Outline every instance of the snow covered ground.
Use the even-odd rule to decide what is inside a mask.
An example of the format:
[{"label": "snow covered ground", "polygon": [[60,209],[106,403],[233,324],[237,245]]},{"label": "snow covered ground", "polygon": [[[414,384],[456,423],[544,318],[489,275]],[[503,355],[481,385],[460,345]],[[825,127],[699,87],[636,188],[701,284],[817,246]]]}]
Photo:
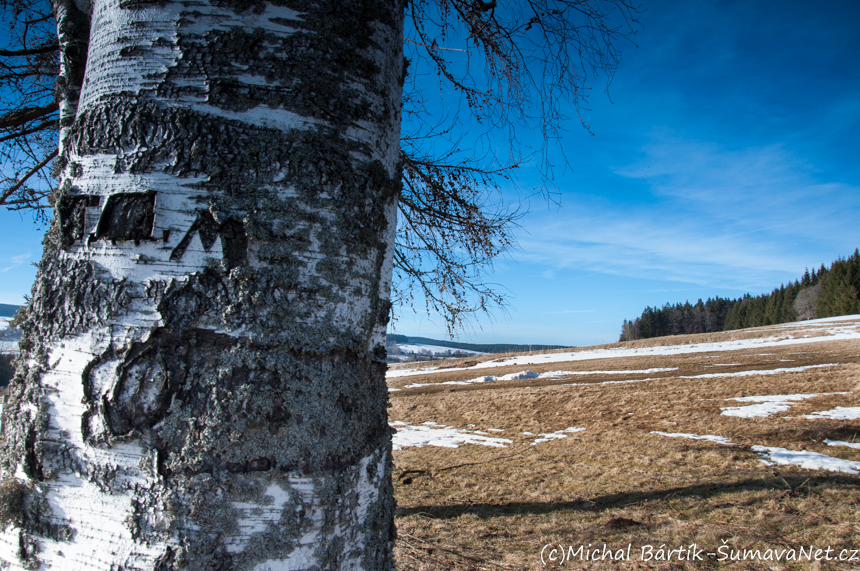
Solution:
[{"label": "snow covered ground", "polygon": [[405,422],[395,421],[389,424],[396,430],[396,434],[392,438],[394,450],[400,450],[404,447],[422,447],[426,445],[451,448],[457,448],[461,444],[473,444],[496,447],[504,447],[514,441],[503,438],[495,438],[479,431],[460,429],[439,424],[432,421],[428,421],[416,426],[409,425]]},{"label": "snow covered ground", "polygon": [[579,427],[570,427],[565,429],[556,431],[551,433],[538,434],[539,438],[538,438],[531,442],[531,445],[536,445],[541,443],[564,438],[567,438],[568,434],[585,431],[587,428]]},{"label": "snow covered ground", "polygon": [[[677,370],[677,367],[673,368],[654,368],[638,370],[606,371],[573,371],[563,370],[538,373],[528,370],[497,376],[489,375],[461,381],[450,381],[435,383],[414,383],[404,386],[404,388],[419,388],[437,385],[466,385],[479,384],[497,381],[536,379],[547,379],[571,376],[603,374],[601,375],[628,374],[648,374],[658,372],[665,372]],[[633,381],[606,381],[611,383],[626,382],[638,382],[638,379]],[[389,389],[389,391],[396,391],[401,389]]]},{"label": "snow covered ground", "polygon": [[851,442],[837,441],[826,439],[823,441],[829,446],[841,446],[848,447],[856,449],[860,449],[860,442]]},{"label": "snow covered ground", "polygon": [[698,378],[712,378],[735,377],[746,376],[769,375],[776,375],[784,373],[796,372],[800,372],[816,368],[839,366],[836,362],[828,364],[824,364],[804,366],[791,368],[781,368],[761,370],[752,370],[728,373],[712,373],[689,376],[680,376],[679,378],[697,379]]},{"label": "snow covered ground", "polygon": [[832,410],[817,412],[804,416],[809,419],[813,419],[824,418],[842,420],[853,420],[860,419],[860,407],[837,407]]},{"label": "snow covered ground", "polygon": [[[717,342],[643,347],[620,347],[605,349],[594,349],[516,356],[485,361],[471,367],[445,368],[445,372],[469,370],[515,365],[530,365],[591,360],[598,359],[635,357],[663,355],[667,356],[694,353],[723,352],[813,343],[860,339],[860,314],[833,318],[829,318],[784,324],[767,329],[781,332],[791,331],[780,335],[758,338],[731,340],[731,335],[735,332],[723,332],[728,340]],[[440,369],[434,366],[414,367],[391,369],[387,372],[387,378],[394,378],[426,374]]]},{"label": "snow covered ground", "polygon": [[823,454],[804,450],[796,451],[778,447],[757,446],[751,446],[751,450],[760,454],[765,464],[795,465],[812,470],[826,470],[854,474],[860,474],[860,462],[836,458]]},{"label": "snow covered ground", "polygon": [[787,411],[794,403],[811,398],[826,395],[838,395],[851,394],[847,392],[839,392],[835,393],[821,393],[778,395],[750,396],[727,399],[740,402],[751,402],[757,404],[735,407],[726,407],[722,408],[722,415],[747,418],[766,417],[781,412]]},{"label": "snow covered ground", "polygon": [[[796,465],[806,469],[835,471],[852,474],[860,474],[860,463],[806,450],[792,450],[784,448],[755,445],[749,449],[759,454],[765,464]],[[746,418],[764,417],[788,410],[793,403],[815,397],[829,395],[847,395],[851,392],[838,392],[834,393],[823,393],[751,396],[727,399],[742,402],[752,402],[757,404],[739,407],[723,407],[721,414]],[[839,419],[860,419],[860,407],[836,407],[835,409],[804,415],[808,419],[824,418]],[[711,435],[700,436],[693,434],[677,433],[673,434],[653,431],[651,433],[671,437],[681,437],[694,439],[707,440],[727,445],[735,446],[728,438]],[[830,440],[823,440],[829,446],[843,446],[860,449],[860,443],[852,443]]]},{"label": "snow covered ground", "polygon": [[[736,332],[737,337],[750,336],[762,330],[777,333],[756,338],[731,338],[732,332],[727,333],[725,341],[644,347],[597,348],[489,359],[470,367],[438,367],[427,364],[393,369],[388,372],[389,379],[423,375],[422,381],[389,389],[395,391],[441,385],[456,387],[483,385],[490,400],[495,393],[494,388],[485,385],[500,381],[578,377],[589,375],[613,375],[614,379],[595,383],[574,382],[569,385],[588,385],[593,391],[603,384],[638,383],[655,379],[624,379],[625,375],[669,374],[656,376],[662,381],[682,380],[692,388],[699,379],[730,379],[747,394],[745,383],[754,382],[779,387],[781,376],[812,371],[812,377],[789,377],[798,388],[815,383],[828,375],[837,377],[854,362],[852,350],[839,345],[841,354],[828,348],[793,348],[799,345],[860,339],[860,315],[785,324],[751,331]],[[588,422],[552,432],[526,432],[513,428],[509,438],[499,429],[476,429],[473,424],[464,429],[428,422],[393,422],[395,448],[399,450],[411,446],[434,446],[455,447],[468,444],[499,447],[544,444],[548,446],[575,433],[587,430],[599,432],[599,415],[593,426]],[[850,399],[844,404],[855,404],[849,387],[828,389],[821,390],[816,388],[781,394],[763,394],[728,398],[718,397],[727,405],[709,409],[713,415],[741,419],[764,419],[817,397],[829,397],[828,406],[814,412],[795,416],[791,422],[808,423],[815,420],[860,420],[860,406],[833,406],[833,397]],[[747,434],[747,442],[742,448],[757,455],[764,464],[792,465],[807,469],[860,474],[860,462],[810,450],[791,450],[798,445],[766,446],[750,441]],[[667,366],[681,361],[671,357],[708,352],[702,365],[683,375],[671,374],[680,368],[674,366],[622,369],[630,364],[603,367],[599,370],[576,370],[572,367],[538,373],[527,366],[601,359],[664,356]],[[694,430],[671,432],[649,430],[651,434],[668,438],[684,438],[737,447],[730,437],[716,434],[696,434]],[[860,449],[860,443],[830,439],[821,442],[827,446]],[[469,377],[468,373],[488,368],[503,369],[496,374]],[[830,356],[805,364],[801,363],[811,352]],[[714,353],[747,350],[743,355],[712,358]],[[441,398],[442,393],[415,393],[425,399]],[[796,366],[766,367],[801,360]],[[776,381],[746,381],[754,377],[765,377]],[[553,384],[551,390],[558,391],[567,385]],[[722,385],[718,383],[705,385],[716,391]],[[408,398],[409,392],[401,392],[396,398]],[[691,357],[683,357],[688,369]],[[465,371],[459,376],[449,374],[456,371]],[[769,439],[766,444],[783,444]],[[839,363],[840,354],[848,357]],[[445,376],[435,381],[436,374]],[[616,420],[610,427],[620,426]],[[537,402],[547,402],[535,396]]]},{"label": "snow covered ground", "polygon": [[[785,448],[754,445],[749,449],[761,456],[763,464],[770,465],[776,464],[783,465],[796,465],[802,468],[813,470],[826,470],[854,474],[860,474],[860,462],[853,461],[837,458],[823,454],[804,450],[790,450]],[[712,435],[699,436],[694,434],[678,433],[666,433],[654,431],[651,433],[674,438],[678,437],[699,440],[705,440],[729,446],[736,446],[728,438]],[[826,441],[829,446],[848,446],[860,449],[860,444],[847,443],[834,441]]]},{"label": "snow covered ground", "polygon": [[[459,429],[429,421],[416,426],[399,421],[389,423],[397,431],[393,438],[393,450],[401,450],[406,447],[436,446],[450,448],[456,448],[463,444],[470,444],[503,448],[514,443],[511,439],[492,437],[488,431],[505,432],[500,429],[488,429],[484,431],[472,429]],[[819,453],[803,450],[790,450],[785,448],[754,445],[749,449],[757,453],[765,464],[796,465],[806,469],[834,471],[853,474],[860,474],[860,462],[846,460]],[[672,438],[682,438],[707,441],[728,446],[737,446],[729,438],[717,435],[700,435],[689,433],[670,433],[651,430],[651,434]],[[554,432],[538,434],[521,431],[521,435],[538,436],[530,442],[532,446],[565,438],[570,434],[586,431],[586,427],[570,427]],[[776,395],[769,397],[750,397],[758,399],[774,399],[779,398],[789,402],[822,395],[812,394],[810,395]],[[860,443],[825,440],[827,446],[842,446],[860,449]]]},{"label": "snow covered ground", "polygon": [[[393,450],[401,450],[405,447],[413,447],[434,446],[450,448],[457,448],[462,444],[470,444],[504,448],[514,443],[512,439],[491,437],[489,432],[506,432],[501,429],[488,428],[483,431],[472,428],[466,429],[459,429],[429,421],[416,425],[412,425],[399,421],[395,421],[388,424],[396,430],[393,440]],[[585,431],[583,427],[569,427],[555,432],[540,434],[520,433],[529,436],[538,436],[527,444],[535,445],[545,442],[566,438],[570,434]]]},{"label": "snow covered ground", "polygon": [[683,438],[709,441],[725,445],[734,446],[735,444],[725,437],[716,435],[699,435],[688,433],[669,433],[657,431],[653,431],[650,433],[672,438]]},{"label": "snow covered ground", "polygon": [[415,344],[409,344],[396,344],[396,346],[402,353],[417,354],[427,353],[436,356],[441,356],[450,355],[455,353],[473,356],[488,354],[469,350],[435,345]]},{"label": "snow covered ground", "polygon": [[20,331],[14,331],[10,329],[9,324],[11,318],[5,317],[0,317],[0,354],[13,353],[18,353],[18,344],[21,336]]}]

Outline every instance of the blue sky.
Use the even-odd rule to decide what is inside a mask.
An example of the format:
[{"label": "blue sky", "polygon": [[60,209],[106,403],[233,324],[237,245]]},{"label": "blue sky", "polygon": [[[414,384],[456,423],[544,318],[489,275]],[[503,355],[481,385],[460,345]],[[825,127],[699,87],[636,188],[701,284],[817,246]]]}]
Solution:
[{"label": "blue sky", "polygon": [[[637,317],[645,306],[766,292],[860,246],[860,166],[857,134],[860,123],[860,36],[856,31],[860,2],[687,2],[643,1],[642,28],[625,54],[610,90],[611,101],[601,93],[602,83],[595,81],[585,117],[595,136],[571,122],[562,145],[571,167],[554,180],[560,193],[560,207],[531,199],[529,213],[521,222],[518,250],[497,265],[493,281],[507,289],[511,312],[479,319],[458,336],[461,340],[585,345],[617,340],[623,318]],[[444,336],[443,320],[405,311],[395,326],[401,334]],[[538,182],[526,172],[520,174],[520,190]]]},{"label": "blue sky", "polygon": [[[763,292],[860,247],[860,143],[860,34],[856,33],[860,2],[744,1],[740,2],[643,0],[642,26],[632,45],[624,46],[624,58],[606,98],[597,80],[584,116],[594,136],[572,121],[561,144],[570,166],[555,173],[560,205],[532,198],[517,235],[519,248],[497,264],[491,279],[508,298],[509,313],[498,312],[470,323],[457,337],[464,341],[585,345],[616,341],[623,319],[638,316],[644,307],[717,296],[730,297]],[[28,217],[3,211],[0,227],[0,303],[20,303],[29,290],[41,249],[41,234]],[[444,338],[443,319],[402,308],[395,328],[398,333]],[[525,167],[515,187],[503,189],[510,200],[526,196],[539,179]]]}]

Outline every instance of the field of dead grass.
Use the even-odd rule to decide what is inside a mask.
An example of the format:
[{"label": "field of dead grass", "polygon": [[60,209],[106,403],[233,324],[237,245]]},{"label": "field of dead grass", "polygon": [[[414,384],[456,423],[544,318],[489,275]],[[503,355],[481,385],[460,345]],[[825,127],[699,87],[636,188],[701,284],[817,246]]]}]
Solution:
[{"label": "field of dead grass", "polygon": [[[396,551],[398,568],[404,571],[465,569],[860,569],[860,555],[853,561],[784,561],[793,552],[811,546],[834,558],[860,549],[860,475],[788,466],[766,466],[750,447],[758,445],[817,452],[846,460],[860,461],[860,449],[825,445],[824,439],[860,442],[860,420],[808,419],[803,415],[836,407],[860,407],[860,339],[709,353],[654,355],[548,364],[431,372],[425,375],[392,378],[390,419],[416,426],[428,421],[512,440],[505,448],[462,444],[458,448],[406,447],[394,453],[398,536]],[[850,393],[812,397],[795,402],[785,411],[757,419],[721,415],[723,407],[747,404],[725,399],[755,395],[782,395],[801,393]],[[463,385],[428,384],[523,371],[566,370],[592,374]],[[552,563],[548,546],[593,549],[630,550],[630,560],[583,560],[585,553],[561,563],[558,550]],[[676,551],[669,561],[641,560],[644,554],[696,544],[703,560],[689,561],[691,551]],[[652,431],[724,436],[735,445],[659,435]],[[535,436],[574,427],[586,430],[534,445]],[[805,370],[735,376],[684,377],[815,366]],[[775,330],[746,330],[735,335],[774,336]],[[687,336],[674,342],[704,343],[707,336]],[[760,551],[743,561],[733,560],[746,549]],[[675,369],[656,373],[624,373],[652,368]],[[781,562],[767,559],[782,551]],[[429,385],[417,388],[403,388],[412,383]],[[666,339],[633,343],[667,343]]]}]

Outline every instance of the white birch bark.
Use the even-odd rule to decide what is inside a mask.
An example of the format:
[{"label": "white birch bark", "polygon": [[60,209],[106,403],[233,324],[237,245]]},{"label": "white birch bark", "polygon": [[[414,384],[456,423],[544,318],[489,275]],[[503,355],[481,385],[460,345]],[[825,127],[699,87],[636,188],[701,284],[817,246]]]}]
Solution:
[{"label": "white birch bark", "polygon": [[61,134],[61,181],[54,219],[29,308],[20,364],[3,417],[0,498],[0,565],[3,569],[218,570],[392,569],[393,509],[384,344],[399,180],[399,134],[402,61],[402,0],[276,0],[253,3],[233,0],[95,0],[55,5],[62,36],[64,13],[88,16],[89,38],[83,89],[59,94],[67,121]]}]

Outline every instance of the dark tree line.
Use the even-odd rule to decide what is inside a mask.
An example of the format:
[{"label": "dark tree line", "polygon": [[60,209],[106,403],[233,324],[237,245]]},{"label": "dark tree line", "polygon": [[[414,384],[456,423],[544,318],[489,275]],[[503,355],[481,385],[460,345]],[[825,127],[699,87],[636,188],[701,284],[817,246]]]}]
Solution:
[{"label": "dark tree line", "polygon": [[700,298],[695,305],[688,302],[671,305],[667,303],[662,308],[654,307],[646,307],[640,316],[630,321],[625,319],[623,323],[620,341],[625,341],[669,335],[722,331],[728,314],[735,300],[717,297],[703,302]]},{"label": "dark tree line", "polygon": [[782,285],[769,293],[756,296],[745,294],[742,298],[730,299],[717,297],[703,302],[700,298],[696,304],[684,303],[666,304],[661,308],[647,306],[640,316],[632,320],[624,320],[619,341],[625,341],[670,335],[712,332],[770,325],[802,320],[853,314],[860,314],[860,250],[856,250],[849,258],[839,258],[828,268],[822,264],[818,270],[806,271],[801,279]]},{"label": "dark tree line", "polygon": [[854,254],[846,259],[840,259],[834,262],[823,281],[820,295],[817,300],[816,307],[819,317],[827,317],[860,313],[860,252],[856,248]]}]

